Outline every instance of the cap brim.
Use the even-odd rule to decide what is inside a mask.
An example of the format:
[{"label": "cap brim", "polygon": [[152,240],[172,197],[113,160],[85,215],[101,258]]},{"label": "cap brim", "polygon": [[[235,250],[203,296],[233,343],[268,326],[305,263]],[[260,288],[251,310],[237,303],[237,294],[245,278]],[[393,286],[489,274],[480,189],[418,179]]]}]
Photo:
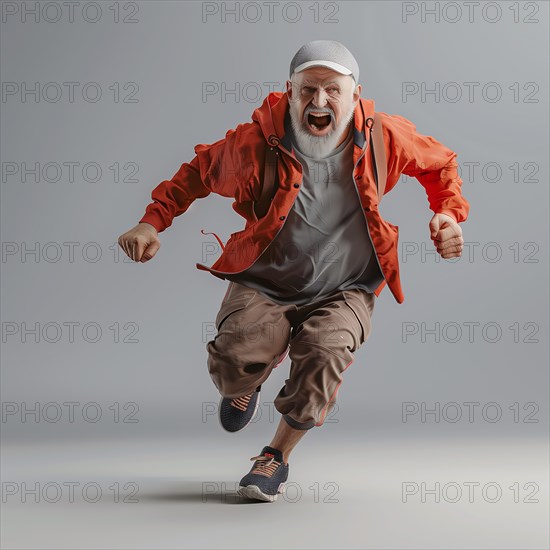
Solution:
[{"label": "cap brim", "polygon": [[313,67],[320,66],[329,68],[341,74],[346,75],[352,75],[352,71],[341,65],[337,63],[329,61],[319,60],[314,60],[303,63],[295,68],[294,72],[300,72],[306,69]]}]

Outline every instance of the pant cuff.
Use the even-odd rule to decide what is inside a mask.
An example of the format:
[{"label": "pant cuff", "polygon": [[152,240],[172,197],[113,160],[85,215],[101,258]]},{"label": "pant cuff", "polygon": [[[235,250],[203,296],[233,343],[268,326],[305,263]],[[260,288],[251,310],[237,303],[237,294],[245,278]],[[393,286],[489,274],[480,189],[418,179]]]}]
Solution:
[{"label": "pant cuff", "polygon": [[299,422],[290,417],[288,414],[284,414],[283,417],[285,420],[292,428],[300,430],[308,430],[314,427],[315,426],[315,422],[313,420],[305,422]]}]

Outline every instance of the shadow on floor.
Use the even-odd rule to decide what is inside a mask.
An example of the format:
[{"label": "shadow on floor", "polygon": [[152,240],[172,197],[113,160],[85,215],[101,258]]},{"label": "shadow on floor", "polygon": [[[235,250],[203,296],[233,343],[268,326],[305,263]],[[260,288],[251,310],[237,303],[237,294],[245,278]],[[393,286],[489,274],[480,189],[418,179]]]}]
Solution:
[{"label": "shadow on floor", "polygon": [[175,481],[169,486],[165,486],[161,488],[145,490],[140,490],[137,496],[140,501],[173,502],[187,502],[209,504],[268,504],[268,503],[240,496],[237,493],[238,484],[233,481],[206,481],[202,482],[194,481]]}]

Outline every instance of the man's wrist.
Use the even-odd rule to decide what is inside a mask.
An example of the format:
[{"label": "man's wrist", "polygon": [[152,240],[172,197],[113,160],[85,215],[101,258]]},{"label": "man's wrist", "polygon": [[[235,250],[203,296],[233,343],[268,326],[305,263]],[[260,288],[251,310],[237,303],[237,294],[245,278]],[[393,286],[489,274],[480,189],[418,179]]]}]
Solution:
[{"label": "man's wrist", "polygon": [[437,212],[437,214],[441,214],[445,215],[449,217],[456,223],[458,223],[458,222],[455,215],[450,211],[444,210]]},{"label": "man's wrist", "polygon": [[138,222],[138,225],[145,225],[150,227],[151,228],[158,234],[159,231],[158,230],[155,226],[148,222]]}]

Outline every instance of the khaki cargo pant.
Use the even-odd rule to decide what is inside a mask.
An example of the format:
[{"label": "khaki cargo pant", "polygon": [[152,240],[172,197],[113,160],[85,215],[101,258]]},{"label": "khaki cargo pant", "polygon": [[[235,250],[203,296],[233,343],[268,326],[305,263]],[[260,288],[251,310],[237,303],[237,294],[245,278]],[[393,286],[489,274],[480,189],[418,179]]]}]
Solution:
[{"label": "khaki cargo pant", "polygon": [[289,425],[297,429],[307,429],[322,425],[327,414],[333,407],[342,378],[342,374],[354,359],[353,353],[366,341],[371,331],[371,320],[376,296],[362,289],[337,291],[321,299],[299,306],[293,304],[279,305],[255,290],[233,280],[228,287],[215,321],[217,335],[207,343],[209,374],[223,397],[239,397],[252,392],[267,379],[289,347],[291,365],[289,377],[274,400],[274,405]]}]

